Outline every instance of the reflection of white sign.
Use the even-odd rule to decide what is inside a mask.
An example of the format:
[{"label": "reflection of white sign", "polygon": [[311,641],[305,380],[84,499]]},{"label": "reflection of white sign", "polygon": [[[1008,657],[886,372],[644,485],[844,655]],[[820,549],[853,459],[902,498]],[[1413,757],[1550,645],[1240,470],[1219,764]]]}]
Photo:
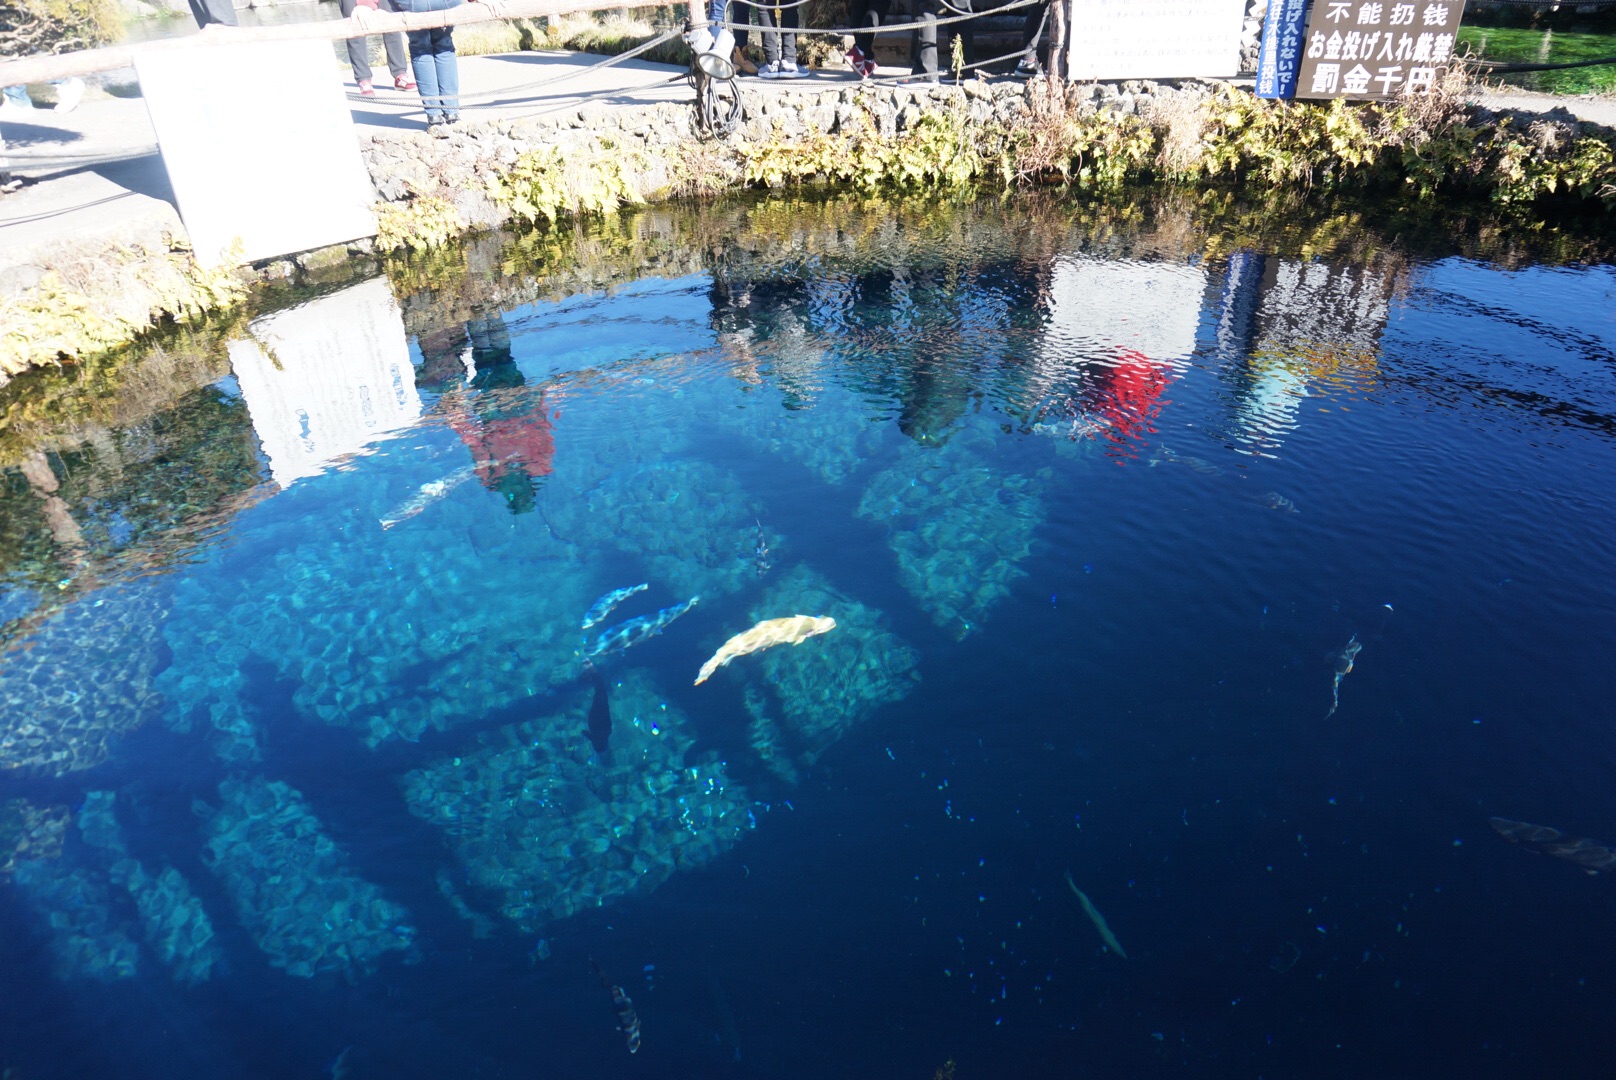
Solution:
[{"label": "reflection of white sign", "polygon": [[1195,77],[1228,77],[1237,74],[1246,0],[1073,0],[1070,34],[1069,79],[1078,80],[1156,79]]},{"label": "reflection of white sign", "polygon": [[231,246],[241,243],[238,263],[308,250],[375,234],[373,191],[361,158],[332,50],[326,42],[300,41],[196,47],[136,55],[136,71],[183,220],[198,260],[208,266],[231,261]]},{"label": "reflection of white sign", "polygon": [[1176,364],[1186,362],[1194,349],[1207,278],[1205,270],[1198,266],[1153,262],[1132,262],[1065,256],[1054,263],[1051,287],[1051,313],[1045,351],[1053,345],[1068,351],[1139,354],[1152,361]]},{"label": "reflection of white sign", "polygon": [[234,371],[275,479],[283,488],[299,477],[318,474],[333,459],[360,450],[381,434],[411,424],[421,412],[400,309],[385,279],[377,278],[301,306],[253,321],[248,339],[230,342],[229,351]]}]

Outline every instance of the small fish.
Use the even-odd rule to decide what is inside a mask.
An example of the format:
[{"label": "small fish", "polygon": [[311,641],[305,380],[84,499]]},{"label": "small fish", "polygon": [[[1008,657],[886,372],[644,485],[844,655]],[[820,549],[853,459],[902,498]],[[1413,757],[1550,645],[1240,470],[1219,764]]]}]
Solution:
[{"label": "small fish", "polygon": [[807,638],[828,632],[837,626],[833,617],[795,616],[761,621],[750,629],[732,637],[702,666],[694,684],[699,685],[706,680],[720,667],[725,666],[733,659],[780,644],[798,644]]},{"label": "small fish", "polygon": [[1345,647],[1331,658],[1334,666],[1333,699],[1332,706],[1324,719],[1332,717],[1339,707],[1339,685],[1344,676],[1351,673],[1354,667],[1355,659],[1362,647],[1354,633]]},{"label": "small fish", "polygon": [[1616,870],[1616,850],[1589,839],[1569,837],[1554,828],[1492,816],[1488,821],[1497,833],[1510,842],[1520,844],[1540,853],[1567,860],[1581,867],[1590,875]]},{"label": "small fish", "polygon": [[1193,471],[1205,475],[1213,476],[1222,474],[1222,468],[1203,458],[1178,454],[1169,447],[1161,445],[1158,455],[1148,460],[1147,465],[1152,467],[1165,462],[1185,465]]},{"label": "small fish", "polygon": [[690,610],[700,600],[697,596],[682,604],[663,609],[651,615],[638,617],[619,624],[602,632],[586,655],[591,658],[626,649],[660,633],[673,621]]},{"label": "small fish", "polygon": [[1287,513],[1298,513],[1296,506],[1290,499],[1277,492],[1271,491],[1261,497],[1262,504],[1268,508]]},{"label": "small fish", "polygon": [[585,672],[594,686],[594,693],[588,714],[587,735],[597,754],[604,755],[607,750],[612,728],[612,721],[608,696],[608,684],[593,664],[586,661],[584,665]]},{"label": "small fish", "polygon": [[385,530],[421,513],[429,506],[445,497],[456,488],[474,476],[476,472],[475,466],[466,466],[443,478],[423,483],[414,495],[395,508],[386,516],[379,519],[381,527]]},{"label": "small fish", "polygon": [[1104,917],[1094,906],[1087,896],[1075,884],[1068,869],[1065,873],[1065,879],[1070,888],[1077,897],[1085,913],[1096,928],[1106,946],[1122,959],[1128,959],[1125,952],[1109,927]]},{"label": "small fish", "polygon": [[628,1051],[632,1055],[640,1048],[641,1038],[641,1026],[632,1002],[620,986],[610,983],[597,961],[591,958],[590,964],[601,984],[611,995],[613,1008],[617,1015],[620,1027],[624,1034]]},{"label": "small fish", "polygon": [[768,557],[769,551],[763,527],[760,522],[755,519],[757,526],[754,557],[756,575],[761,578],[772,568]]},{"label": "small fish", "polygon": [[648,584],[643,583],[633,586],[616,589],[604,595],[591,606],[581,624],[581,629],[587,631],[604,620],[623,601],[648,588]]}]

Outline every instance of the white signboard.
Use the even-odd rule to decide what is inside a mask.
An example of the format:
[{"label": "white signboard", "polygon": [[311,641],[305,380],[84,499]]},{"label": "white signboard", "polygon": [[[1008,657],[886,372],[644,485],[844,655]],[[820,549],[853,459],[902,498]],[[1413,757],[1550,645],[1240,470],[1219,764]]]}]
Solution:
[{"label": "white signboard", "polygon": [[231,342],[228,348],[236,378],[276,482],[284,488],[298,478],[318,474],[332,461],[361,450],[383,434],[412,424],[422,413],[400,309],[385,278],[377,278],[300,306],[252,321],[249,338]]},{"label": "white signboard", "polygon": [[373,189],[363,164],[333,51],[326,41],[297,41],[207,46],[137,54],[137,74],[181,214],[198,260],[204,265],[250,261],[308,250],[374,235]]},{"label": "white signboard", "polygon": [[1069,64],[1069,78],[1073,81],[1205,77],[1231,77],[1237,73],[1246,0],[1072,0]]}]

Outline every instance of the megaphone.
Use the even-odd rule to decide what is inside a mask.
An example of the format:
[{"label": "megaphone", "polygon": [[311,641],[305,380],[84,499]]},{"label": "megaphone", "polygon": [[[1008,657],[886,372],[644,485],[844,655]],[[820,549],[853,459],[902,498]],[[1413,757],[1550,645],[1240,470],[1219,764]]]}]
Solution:
[{"label": "megaphone", "polygon": [[727,27],[718,27],[716,35],[712,23],[687,30],[685,38],[695,55],[697,67],[712,79],[724,81],[732,80],[735,75],[735,68],[731,58],[735,47],[734,36]]}]

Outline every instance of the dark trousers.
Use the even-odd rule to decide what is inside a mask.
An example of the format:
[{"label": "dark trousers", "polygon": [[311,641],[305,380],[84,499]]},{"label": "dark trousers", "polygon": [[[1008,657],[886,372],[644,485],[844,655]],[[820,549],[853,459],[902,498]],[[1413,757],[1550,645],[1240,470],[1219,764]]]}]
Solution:
[{"label": "dark trousers", "polygon": [[781,33],[782,30],[797,30],[800,26],[798,7],[784,7],[777,9],[764,4],[756,9],[761,26],[765,28],[761,32],[766,62],[786,61],[795,64],[797,56],[795,33]]},{"label": "dark trousers", "polygon": [[[911,37],[911,66],[915,73],[934,74],[939,71],[939,29],[935,21],[941,16],[955,17],[956,12],[944,7],[935,0],[922,0],[916,28]],[[873,59],[876,34],[868,31],[888,23],[889,7],[888,0],[854,0],[851,13],[853,26],[869,28],[863,33],[855,33],[855,43],[869,57]],[[946,27],[941,43],[951,51],[954,32],[961,36],[966,64],[974,62],[974,34],[969,21]],[[952,7],[964,12],[974,11],[971,0],[948,0]]]},{"label": "dark trousers", "polygon": [[239,24],[233,0],[189,0],[189,6],[200,29],[212,24],[235,26]]},{"label": "dark trousers", "polygon": [[[396,32],[382,35],[389,70],[395,78],[410,70],[410,63],[402,33]],[[373,74],[369,59],[369,37],[347,39],[347,51],[356,80],[370,80]],[[339,5],[343,18],[349,18],[357,5],[357,0],[339,0]],[[379,10],[392,12],[400,10],[390,0],[378,0]]]}]

